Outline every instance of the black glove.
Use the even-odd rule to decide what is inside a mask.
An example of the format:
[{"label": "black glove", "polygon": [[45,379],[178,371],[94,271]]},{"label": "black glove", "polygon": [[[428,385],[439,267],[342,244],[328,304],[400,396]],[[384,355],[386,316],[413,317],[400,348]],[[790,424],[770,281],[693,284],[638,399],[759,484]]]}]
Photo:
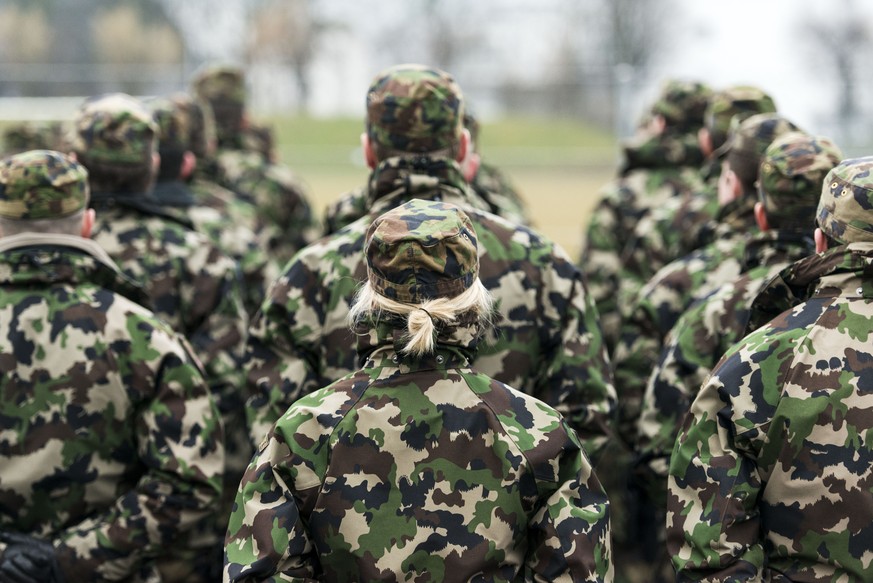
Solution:
[{"label": "black glove", "polygon": [[0,531],[0,540],[8,545],[0,560],[0,583],[66,583],[57,563],[54,547],[50,542],[24,534],[5,531]]}]

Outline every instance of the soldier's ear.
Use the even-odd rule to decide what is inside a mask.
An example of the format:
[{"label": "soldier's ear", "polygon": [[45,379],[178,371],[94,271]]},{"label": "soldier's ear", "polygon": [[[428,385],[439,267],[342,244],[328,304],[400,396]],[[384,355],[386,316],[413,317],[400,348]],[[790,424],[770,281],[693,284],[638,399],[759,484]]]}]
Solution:
[{"label": "soldier's ear", "polygon": [[755,204],[754,209],[754,215],[758,226],[761,231],[765,232],[769,230],[769,224],[767,218],[766,211],[763,203],[759,201]]},{"label": "soldier's ear", "polygon": [[828,249],[828,245],[826,237],[821,228],[816,228],[814,234],[814,239],[815,243],[816,253],[822,253]]},{"label": "soldier's ear", "polygon": [[698,143],[703,153],[704,157],[709,158],[713,152],[712,142],[712,138],[710,133],[707,128],[700,128],[698,131]]},{"label": "soldier's ear", "polygon": [[88,239],[92,236],[91,235],[95,221],[95,209],[85,209],[83,216],[81,228],[81,237]]},{"label": "soldier's ear", "polygon": [[468,129],[464,128],[461,134],[455,159],[458,163],[463,162],[467,155],[468,150],[470,147],[471,139],[471,135]]},{"label": "soldier's ear", "polygon": [[360,139],[364,157],[367,164],[370,169],[375,169],[378,164],[376,158],[372,145],[366,132],[362,132]]},{"label": "soldier's ear", "polygon": [[183,155],[182,164],[180,170],[180,178],[184,180],[191,176],[196,169],[197,161],[196,155],[189,150],[186,150]]}]

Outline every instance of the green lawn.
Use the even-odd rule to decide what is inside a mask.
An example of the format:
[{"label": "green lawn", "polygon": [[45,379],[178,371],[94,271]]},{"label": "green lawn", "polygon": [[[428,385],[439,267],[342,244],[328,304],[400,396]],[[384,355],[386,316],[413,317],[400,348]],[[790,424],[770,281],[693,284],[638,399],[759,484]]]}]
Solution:
[{"label": "green lawn", "polygon": [[[616,158],[616,143],[610,135],[574,120],[515,118],[485,121],[481,127],[479,149],[485,159],[501,167],[514,181],[529,203],[537,228],[561,244],[575,257],[579,250],[582,231],[591,208],[597,199],[597,190],[613,175]],[[340,194],[361,184],[369,174],[360,153],[359,138],[364,123],[360,119],[260,118],[274,125],[280,159],[294,168],[309,186],[314,207],[319,213]]]}]

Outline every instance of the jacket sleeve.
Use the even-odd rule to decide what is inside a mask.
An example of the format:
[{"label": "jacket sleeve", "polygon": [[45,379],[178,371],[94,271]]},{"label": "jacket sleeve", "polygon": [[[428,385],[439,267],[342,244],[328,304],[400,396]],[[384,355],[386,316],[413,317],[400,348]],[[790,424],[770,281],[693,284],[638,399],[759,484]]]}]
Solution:
[{"label": "jacket sleeve", "polygon": [[607,497],[573,431],[567,428],[567,441],[558,457],[556,481],[543,485],[541,505],[529,522],[529,548],[526,560],[526,571],[533,575],[533,581],[542,582],[613,581],[609,503]]},{"label": "jacket sleeve", "polygon": [[282,438],[272,432],[243,476],[229,523],[225,549],[224,582],[284,581],[305,582],[316,581],[316,561],[311,543],[292,489],[293,479],[286,462],[293,456]]},{"label": "jacket sleeve", "polygon": [[[224,463],[224,443],[220,417],[197,364],[182,347],[169,337],[153,331],[150,344],[139,353],[146,359],[162,354],[152,390],[145,393],[134,418],[138,455],[144,471],[134,488],[120,495],[114,505],[101,514],[91,517],[61,533],[54,542],[61,567],[69,581],[105,581],[122,579],[134,572],[143,561],[152,558],[198,520],[213,510],[221,491],[221,479]],[[131,364],[132,384],[148,382],[135,359]]]},{"label": "jacket sleeve", "polygon": [[586,451],[595,463],[612,433],[612,421],[616,406],[616,396],[609,359],[603,341],[596,308],[588,292],[580,271],[559,251],[543,271],[542,303],[544,307],[544,315],[552,334],[544,372],[533,394],[562,413],[579,436]]},{"label": "jacket sleeve", "polygon": [[746,447],[738,447],[738,440],[748,441],[751,433],[759,433],[761,428],[745,429],[739,436],[732,420],[733,408],[729,394],[723,387],[737,385],[742,379],[733,375],[729,369],[735,361],[723,361],[724,368],[715,370],[694,402],[673,451],[669,471],[667,533],[668,552],[672,557],[678,581],[731,581],[760,580],[764,557],[763,545],[759,538],[760,517],[756,506],[762,485],[757,465]]}]

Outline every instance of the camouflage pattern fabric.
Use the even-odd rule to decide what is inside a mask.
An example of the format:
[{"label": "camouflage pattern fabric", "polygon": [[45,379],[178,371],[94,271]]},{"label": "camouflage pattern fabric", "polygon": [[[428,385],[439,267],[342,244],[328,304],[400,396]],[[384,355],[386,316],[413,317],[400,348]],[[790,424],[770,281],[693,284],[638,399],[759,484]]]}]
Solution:
[{"label": "camouflage pattern fabric", "polygon": [[[531,220],[527,206],[520,194],[513,186],[506,175],[497,168],[482,162],[470,186],[473,192],[482,202],[477,202],[476,207],[488,211],[516,224],[530,226]],[[368,195],[366,187],[360,187],[336,199],[325,211],[323,235],[330,235],[368,214]]]},{"label": "camouflage pattern fabric", "polygon": [[66,136],[68,132],[67,123],[63,121],[51,121],[47,122],[27,120],[6,124],[3,129],[2,138],[2,155],[7,156],[31,150],[52,150],[64,152],[68,151]]},{"label": "camouflage pattern fabric", "polygon": [[475,580],[612,581],[608,503],[575,434],[555,409],[469,368],[471,337],[468,326],[449,327],[440,331],[435,352],[417,359],[395,352],[394,325],[384,321],[369,334],[375,336],[362,369],[295,402],[269,432],[243,478],[227,531],[225,581],[374,581],[399,580],[458,581]]},{"label": "camouflage pattern fabric", "polygon": [[366,275],[363,251],[366,229],[378,214],[414,198],[437,200],[461,206],[470,217],[480,241],[480,279],[496,298],[500,316],[495,330],[485,338],[474,363],[479,370],[537,397],[560,411],[580,434],[589,454],[594,455],[604,446],[614,406],[614,390],[596,316],[581,275],[562,250],[533,231],[470,207],[470,192],[456,163],[438,159],[425,166],[422,160],[390,158],[378,166],[370,178],[371,214],[300,252],[271,289],[260,313],[252,322],[247,349],[247,383],[251,396],[248,405],[253,440],[260,442],[267,429],[295,400],[359,368],[353,349],[356,340],[346,321],[351,299]]},{"label": "camouflage pattern fabric", "polygon": [[364,252],[366,259],[368,282],[376,293],[397,302],[419,304],[431,299],[456,297],[471,287],[478,278],[479,267],[477,237],[469,218],[461,209],[452,205],[418,199],[413,199],[376,218],[368,227]]},{"label": "camouflage pattern fabric", "polygon": [[228,149],[221,149],[203,174],[204,178],[232,191],[256,208],[258,215],[257,231],[265,239],[269,256],[279,265],[283,265],[300,249],[316,237],[318,227],[312,212],[303,183],[288,167],[281,164],[266,162],[259,153]]},{"label": "camouflage pattern fabric", "polygon": [[808,278],[815,290],[808,300],[785,312],[732,348],[716,367],[695,400],[671,456],[668,498],[668,545],[680,580],[723,580],[864,581],[873,578],[867,533],[873,521],[869,449],[864,443],[870,429],[866,374],[870,351],[868,341],[873,293],[869,277],[873,246],[862,241],[812,257],[823,271]]},{"label": "camouflage pattern fabric", "polygon": [[246,91],[244,73],[242,69],[234,65],[222,63],[208,64],[196,72],[191,84],[192,94],[209,105],[214,115],[216,134],[219,144],[225,148],[242,148],[240,136],[245,126]]},{"label": "camouflage pattern fabric", "polygon": [[817,223],[824,233],[839,242],[858,241],[873,241],[873,227],[869,218],[870,209],[873,208],[873,179],[870,174],[873,169],[873,156],[846,160],[829,172],[825,179],[821,197],[817,212]]},{"label": "camouflage pattern fabric", "polygon": [[156,151],[156,142],[159,129],[150,112],[141,101],[124,93],[111,93],[88,98],[80,107],[75,118],[71,147],[86,168],[96,164],[112,165],[118,167],[147,167],[151,165],[153,155]]},{"label": "camouflage pattern fabric", "polygon": [[71,158],[59,152],[48,150],[32,150],[0,160],[0,217],[8,219],[19,220],[55,219],[73,215],[87,206],[90,192],[87,180],[87,170]]},{"label": "camouflage pattern fabric", "polygon": [[[151,193],[162,207],[168,211],[190,220],[196,231],[203,234],[223,252],[238,263],[242,279],[241,285],[242,301],[248,315],[253,315],[263,301],[267,284],[268,267],[269,263],[264,250],[256,234],[242,222],[232,222],[230,217],[217,208],[200,204],[193,191],[183,181],[159,181],[155,185]],[[226,210],[228,204],[221,210]]]},{"label": "camouflage pattern fabric", "polygon": [[[241,300],[238,266],[204,236],[169,220],[117,206],[111,207],[108,200],[97,203],[97,216],[92,238],[106,250],[127,276],[142,285],[156,314],[189,340],[205,367],[207,381],[221,413],[225,427],[227,451],[224,477],[227,488],[237,482],[252,455],[245,419],[242,363],[247,319]],[[225,518],[219,512],[214,514],[220,522]],[[229,499],[224,511],[229,512]]]},{"label": "camouflage pattern fabric", "polygon": [[516,188],[508,176],[496,166],[481,161],[477,171],[470,183],[471,189],[488,204],[490,212],[517,224],[529,226],[533,223],[528,206],[522,195]]},{"label": "camouflage pattern fabric", "polygon": [[653,209],[682,194],[702,187],[696,167],[703,158],[695,139],[672,136],[648,136],[626,146],[623,174],[602,189],[600,200],[593,210],[586,230],[582,253],[579,264],[586,276],[588,285],[600,316],[605,340],[610,354],[614,349],[620,333],[620,316],[617,299],[623,276],[623,255],[638,222]]},{"label": "camouflage pattern fabric", "polygon": [[155,575],[154,561],[161,558],[176,538],[213,509],[221,490],[224,457],[221,421],[203,377],[201,366],[182,339],[151,313],[123,296],[139,297],[133,283],[121,276],[96,244],[78,236],[25,234],[0,239],[0,344],[0,401],[3,435],[0,444],[0,530],[29,533],[52,542],[67,581],[132,581]]},{"label": "camouflage pattern fabric", "polygon": [[391,152],[414,154],[451,151],[459,141],[463,127],[464,105],[461,89],[450,75],[443,71],[419,65],[408,64],[392,67],[380,72],[372,81],[366,97],[367,118],[366,129],[369,138],[374,147],[382,147]]},{"label": "camouflage pattern fabric", "polygon": [[644,286],[622,320],[622,336],[616,348],[614,362],[617,393],[619,397],[619,433],[627,443],[633,443],[646,382],[656,364],[668,333],[685,310],[697,298],[706,295],[724,283],[741,276],[742,264],[750,234],[756,230],[753,213],[755,199],[743,196],[722,208],[721,224],[732,227],[733,236],[719,239],[714,243],[665,266]]},{"label": "camouflage pattern fabric", "polygon": [[652,115],[659,115],[663,117],[666,125],[675,133],[690,135],[695,134],[704,124],[706,111],[713,93],[709,86],[701,82],[678,79],[670,79],[663,84],[659,95],[651,107],[650,111]]},{"label": "camouflage pattern fabric", "polygon": [[695,301],[681,316],[671,331],[656,367],[649,378],[643,400],[635,448],[642,463],[637,468],[637,476],[649,489],[652,501],[660,508],[666,508],[666,480],[670,454],[688,409],[702,384],[723,354],[734,344],[745,336],[752,302],[773,277],[790,264],[815,252],[812,237],[796,235],[789,232],[768,231],[757,235],[749,242],[741,278],[724,284],[708,295]]}]

